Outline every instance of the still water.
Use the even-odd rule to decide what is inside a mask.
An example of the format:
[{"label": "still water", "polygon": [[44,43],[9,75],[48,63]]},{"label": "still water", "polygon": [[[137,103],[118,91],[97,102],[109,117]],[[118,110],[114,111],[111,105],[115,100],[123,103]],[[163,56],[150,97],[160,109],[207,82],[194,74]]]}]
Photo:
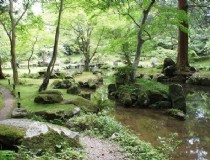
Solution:
[{"label": "still water", "polygon": [[164,115],[158,111],[146,109],[125,108],[121,107],[117,107],[114,113],[115,118],[124,125],[128,127],[138,135],[140,139],[150,142],[155,146],[157,145],[157,140],[158,136],[163,137],[167,137],[171,133],[178,132],[178,139],[182,141],[179,147],[175,152],[173,156],[174,160],[210,160],[210,92],[210,88],[204,88],[186,87],[187,103],[187,117],[185,121],[180,121],[170,117]]}]

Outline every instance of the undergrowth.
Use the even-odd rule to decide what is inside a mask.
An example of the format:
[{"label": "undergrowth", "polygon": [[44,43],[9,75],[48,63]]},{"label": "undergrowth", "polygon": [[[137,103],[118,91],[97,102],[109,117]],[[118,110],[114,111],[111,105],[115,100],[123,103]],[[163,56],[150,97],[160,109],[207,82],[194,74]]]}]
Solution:
[{"label": "undergrowth", "polygon": [[[126,153],[127,157],[128,157],[133,160],[165,160],[170,159],[170,156],[173,152],[177,146],[175,147],[170,147],[168,151],[166,147],[165,148],[161,147],[156,149],[152,147],[150,143],[145,143],[147,142],[142,141],[136,136],[129,131],[123,126],[111,117],[104,114],[97,115],[95,114],[91,114],[87,115],[88,114],[73,118],[66,124],[68,125],[69,124],[71,128],[77,131],[82,131],[89,135],[98,136],[102,138],[107,138],[115,142],[119,143],[121,147],[123,152]],[[175,142],[173,140],[167,141],[169,139],[165,138],[166,139],[162,138],[163,145],[169,147],[169,146],[174,144],[175,143],[171,144],[171,142]]]}]

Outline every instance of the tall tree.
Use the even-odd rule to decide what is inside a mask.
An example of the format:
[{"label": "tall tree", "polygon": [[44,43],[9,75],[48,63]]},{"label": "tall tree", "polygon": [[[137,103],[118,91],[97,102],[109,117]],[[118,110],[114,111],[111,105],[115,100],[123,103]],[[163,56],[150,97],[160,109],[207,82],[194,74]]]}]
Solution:
[{"label": "tall tree", "polygon": [[63,0],[60,0],[59,10],[58,17],[57,25],[56,30],[54,44],[52,57],[50,62],[47,68],[47,72],[46,73],[43,81],[39,89],[39,93],[40,92],[47,89],[47,85],[48,87],[50,77],[53,71],[57,56],[58,48],[58,44],[60,31],[60,27],[61,17],[63,9]]},{"label": "tall tree", "polygon": [[[186,31],[182,31],[184,30],[180,27],[179,26],[178,35],[178,46],[177,63],[177,69],[180,71],[186,71],[189,66],[188,57],[188,32]],[[187,15],[188,9],[188,5],[187,0],[178,0],[178,6],[179,10],[180,10],[186,13]],[[188,21],[186,20],[181,23],[184,27],[186,29],[190,28],[188,26]]]},{"label": "tall tree", "polygon": [[[28,0],[26,4],[24,5],[24,9],[20,15],[19,18],[16,19],[14,15],[15,14],[14,7],[14,2],[16,2],[17,1],[9,0],[9,9],[1,13],[0,22],[2,25],[9,39],[10,43],[10,48],[11,60],[11,64],[13,72],[13,76],[14,84],[18,84],[19,83],[18,74],[16,63],[16,28],[19,23],[26,13],[29,7],[30,1]],[[9,16],[9,18],[6,16],[7,12],[8,12]],[[3,2],[6,3],[6,2],[7,1]]]},{"label": "tall tree", "polygon": [[136,22],[135,22],[138,27],[139,27],[138,36],[137,34],[137,39],[138,39],[136,52],[134,61],[133,63],[134,71],[132,75],[132,80],[135,81],[136,75],[136,70],[139,64],[141,54],[142,50],[142,47],[144,43],[147,40],[143,38],[143,33],[145,32],[149,35],[149,39],[151,39],[150,35],[149,34],[145,29],[145,25],[148,18],[148,16],[152,8],[156,1],[155,0],[151,0],[151,1],[146,9],[143,10],[143,17],[141,21],[140,25]]},{"label": "tall tree", "polygon": [[[89,65],[94,56],[97,54],[100,43],[101,42],[104,31],[104,29],[102,29],[97,41],[97,45],[96,43],[94,48],[93,37],[93,33],[95,29],[96,31],[96,24],[94,24],[87,18],[86,20],[82,19],[79,19],[79,15],[78,18],[80,22],[76,22],[72,25],[71,25],[74,32],[76,36],[76,42],[75,42],[78,47],[78,50],[83,54],[84,58],[84,69],[85,71],[89,71]],[[84,17],[86,16],[84,15],[83,15]]]}]

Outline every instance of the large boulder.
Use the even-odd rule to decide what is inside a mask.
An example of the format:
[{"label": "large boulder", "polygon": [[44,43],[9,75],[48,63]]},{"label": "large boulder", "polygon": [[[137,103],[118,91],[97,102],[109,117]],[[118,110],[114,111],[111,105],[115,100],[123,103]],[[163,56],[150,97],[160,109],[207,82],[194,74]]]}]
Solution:
[{"label": "large boulder", "polygon": [[175,66],[175,62],[170,58],[165,58],[164,61],[163,66],[163,70],[168,67],[171,66]]},{"label": "large boulder", "polygon": [[55,81],[53,85],[53,88],[56,89],[67,89],[71,87],[72,85],[73,82],[74,84],[74,80],[71,81],[67,79],[66,80],[60,81]]},{"label": "large boulder", "polygon": [[21,144],[22,142],[23,137],[24,139],[25,130],[21,129],[19,129],[13,126],[8,126],[3,124],[2,125],[0,120],[0,122],[0,145],[1,149],[12,150],[17,150],[17,146]]},{"label": "large boulder", "polygon": [[136,106],[141,108],[142,107],[146,107],[150,104],[150,100],[147,94],[145,93],[140,93],[137,98]]},{"label": "large boulder", "polygon": [[95,80],[91,79],[89,79],[88,82],[88,88],[92,89],[96,89],[97,85]]},{"label": "large boulder", "polygon": [[90,100],[91,98],[91,93],[87,92],[82,92],[78,95],[86,99]]},{"label": "large boulder", "polygon": [[181,85],[177,84],[172,84],[170,85],[169,86],[169,95],[171,99],[172,103],[172,108],[180,110],[184,112],[185,114],[186,112],[186,98],[184,93],[183,88]]},{"label": "large boulder", "polygon": [[46,104],[61,103],[59,102],[63,101],[63,97],[61,92],[52,90],[53,91],[48,90],[50,91],[43,91],[41,92],[35,97],[34,102],[41,104]]},{"label": "large boulder", "polygon": [[97,113],[98,111],[97,105],[93,102],[84,98],[77,96],[79,97],[73,97],[70,101],[69,99],[68,104],[75,104],[73,105],[77,106],[86,111],[89,112]]},{"label": "large boulder", "polygon": [[170,66],[167,66],[163,71],[165,76],[170,77],[176,76],[175,75],[175,74],[177,70],[175,65],[173,66],[174,65]]},{"label": "large boulder", "polygon": [[119,96],[119,100],[121,104],[122,104],[126,107],[131,107],[132,103],[132,99],[130,94],[128,93],[121,93]]},{"label": "large boulder", "polygon": [[[70,147],[77,147],[80,145],[79,142],[79,135],[77,132],[73,132],[68,129],[67,128],[47,123],[40,122],[24,119],[10,119],[6,120],[0,121],[0,126],[4,126],[4,130],[0,129],[0,140],[4,137],[11,137],[12,134],[15,138],[4,139],[4,144],[13,144],[17,140],[21,142],[16,145],[23,145],[25,150],[30,152],[37,156],[40,156],[45,153],[55,154],[57,153],[59,148],[56,146],[59,146],[64,149]],[[13,132],[14,129],[19,132]],[[21,152],[23,148],[18,151]]]},{"label": "large boulder", "polygon": [[113,92],[116,92],[117,91],[117,87],[116,84],[109,84],[108,87],[108,92],[109,94]]},{"label": "large boulder", "polygon": [[149,90],[147,93],[149,100],[150,104],[153,104],[160,101],[167,101],[169,98],[167,94],[165,93],[164,93],[157,91]]},{"label": "large boulder", "polygon": [[76,95],[80,93],[79,87],[78,84],[74,83],[76,84],[73,84],[69,89],[68,87],[67,91],[68,94],[72,94]]}]

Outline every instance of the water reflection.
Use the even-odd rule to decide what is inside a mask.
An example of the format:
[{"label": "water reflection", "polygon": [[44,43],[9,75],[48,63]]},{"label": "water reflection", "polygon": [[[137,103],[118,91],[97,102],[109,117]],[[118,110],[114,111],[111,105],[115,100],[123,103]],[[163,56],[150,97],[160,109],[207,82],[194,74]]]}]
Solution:
[{"label": "water reflection", "polygon": [[210,94],[205,92],[191,91],[187,98],[187,104],[188,108],[187,113],[187,117],[186,121],[179,121],[173,118],[169,117],[163,115],[157,111],[142,109],[127,108],[117,107],[117,108],[114,114],[117,120],[130,128],[138,134],[140,138],[146,141],[150,141],[155,147],[157,144],[157,136],[165,137],[171,133],[176,132],[178,133],[179,137],[182,141],[181,145],[174,154],[173,158],[176,160],[210,160],[210,99]]}]

